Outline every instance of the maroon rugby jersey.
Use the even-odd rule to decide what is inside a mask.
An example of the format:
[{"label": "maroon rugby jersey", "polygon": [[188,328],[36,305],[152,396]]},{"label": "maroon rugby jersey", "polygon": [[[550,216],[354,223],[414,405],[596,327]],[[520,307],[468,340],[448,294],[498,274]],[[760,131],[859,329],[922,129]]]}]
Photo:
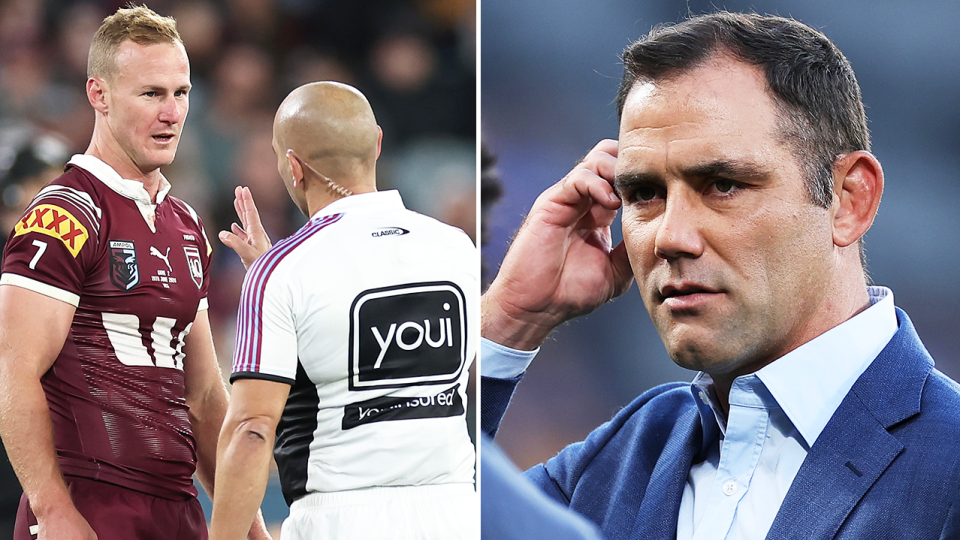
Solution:
[{"label": "maroon rugby jersey", "polygon": [[57,453],[63,473],[107,482],[170,499],[184,499],[197,495],[191,478],[196,466],[196,451],[184,396],[183,343],[199,309],[206,309],[210,249],[200,220],[190,206],[166,194],[170,185],[159,192],[154,210],[141,183],[122,179],[112,168],[93,156],[81,155],[72,158],[64,174],[39,192],[9,238],[4,251],[0,283],[24,287],[75,305],[77,310],[64,346],[50,370],[41,379],[52,416]]}]

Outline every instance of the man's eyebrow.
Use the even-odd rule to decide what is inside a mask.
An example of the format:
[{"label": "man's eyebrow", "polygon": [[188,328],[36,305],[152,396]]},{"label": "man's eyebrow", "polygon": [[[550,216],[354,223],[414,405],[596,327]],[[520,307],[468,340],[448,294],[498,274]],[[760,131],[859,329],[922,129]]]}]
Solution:
[{"label": "man's eyebrow", "polygon": [[[756,164],[731,160],[719,160],[711,162],[695,165],[681,169],[682,176],[686,178],[700,178],[721,177],[736,180],[762,180],[771,176],[768,170]],[[616,175],[614,182],[614,187],[618,194],[625,190],[638,185],[661,185],[665,183],[663,176],[654,172],[633,172],[627,171]]]},{"label": "man's eyebrow", "polygon": [[644,172],[624,172],[616,175],[614,182],[614,188],[618,193],[622,190],[638,184],[648,185],[649,184],[664,184],[662,176],[656,173]]},{"label": "man's eyebrow", "polygon": [[[141,87],[141,91],[146,91],[163,92],[167,91],[167,88],[163,86],[153,85],[148,84]],[[191,84],[185,84],[187,85],[182,85],[174,89],[174,91],[181,91],[186,90],[188,91],[193,88]]]},{"label": "man's eyebrow", "polygon": [[733,179],[754,180],[761,180],[769,176],[769,171],[763,167],[750,163],[728,160],[720,160],[712,162],[706,163],[682,169],[681,172],[684,177],[721,177]]}]

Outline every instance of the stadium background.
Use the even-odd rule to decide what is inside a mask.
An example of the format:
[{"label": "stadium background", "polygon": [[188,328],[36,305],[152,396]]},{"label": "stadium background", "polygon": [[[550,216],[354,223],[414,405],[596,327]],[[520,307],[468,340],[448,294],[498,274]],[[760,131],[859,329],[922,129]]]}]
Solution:
[{"label": "stadium background", "polygon": [[[281,186],[271,145],[272,116],[283,97],[298,85],[315,80],[336,80],[354,85],[367,95],[385,134],[378,173],[381,188],[398,188],[410,208],[453,224],[475,235],[476,11],[474,0],[367,0],[351,2],[332,0],[148,0],[143,2],[160,14],[175,16],[191,62],[191,107],[174,165],[162,169],[173,185],[172,194],[185,200],[200,213],[215,251],[210,290],[210,313],[219,360],[225,373],[229,373],[234,338],[236,309],[244,270],[237,257],[215,239],[217,232],[236,220],[232,205],[234,185],[250,185],[272,240],[286,237],[305,222]],[[4,240],[30,198],[43,184],[58,175],[69,156],[86,150],[95,117],[84,95],[86,60],[90,40],[103,19],[126,1],[5,0],[0,5],[0,224]],[[0,460],[0,540],[10,537],[20,489],[5,459]],[[262,509],[276,530],[287,513],[274,472]]]},{"label": "stadium background", "polygon": [[[861,84],[873,137],[873,151],[885,169],[886,189],[878,216],[865,241],[870,271],[876,283],[892,287],[897,304],[908,312],[940,370],[960,380],[960,194],[960,36],[960,3],[928,1],[792,0],[779,1],[699,0],[614,0],[583,2],[576,0],[483,0],[481,6],[481,133],[495,155],[506,192],[487,223],[492,236],[483,251],[488,267],[495,270],[513,233],[539,192],[559,179],[601,138],[617,138],[618,126],[614,100],[622,72],[618,57],[623,48],[661,22],[677,22],[688,9],[697,14],[720,7],[792,16],[825,32],[849,58]],[[643,391],[661,382],[692,379],[693,374],[673,365],[646,314],[635,285],[625,295],[593,315],[561,327],[545,345],[513,400],[497,439],[522,469],[544,460],[572,441],[576,442]],[[619,222],[614,226],[617,243],[620,239]]]}]

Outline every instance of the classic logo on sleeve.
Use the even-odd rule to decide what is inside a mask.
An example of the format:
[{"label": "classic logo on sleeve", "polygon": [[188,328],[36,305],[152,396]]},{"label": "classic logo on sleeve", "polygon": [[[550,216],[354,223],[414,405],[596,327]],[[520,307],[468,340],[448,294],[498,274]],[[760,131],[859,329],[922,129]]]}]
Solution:
[{"label": "classic logo on sleeve", "polygon": [[411,233],[409,230],[399,227],[384,227],[379,229],[378,229],[371,233],[371,236],[375,238],[387,236],[404,235]]},{"label": "classic logo on sleeve", "polygon": [[40,204],[32,209],[16,224],[14,237],[33,232],[42,234],[61,240],[73,257],[77,255],[89,237],[87,230],[70,212],[58,206],[49,204]]},{"label": "classic logo on sleeve", "polygon": [[349,388],[353,390],[447,383],[455,381],[459,376],[466,361],[466,326],[464,297],[460,288],[450,281],[412,284],[365,291],[356,298],[351,308],[349,355]]}]

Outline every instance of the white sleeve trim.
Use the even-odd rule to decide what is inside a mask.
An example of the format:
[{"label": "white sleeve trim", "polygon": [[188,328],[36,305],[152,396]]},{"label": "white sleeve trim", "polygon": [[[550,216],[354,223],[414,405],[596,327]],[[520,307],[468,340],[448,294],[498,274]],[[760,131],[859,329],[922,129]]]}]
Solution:
[{"label": "white sleeve trim", "polygon": [[209,305],[208,298],[204,297],[205,298],[200,299],[199,304],[197,309],[198,313],[200,311],[208,310],[209,309]]},{"label": "white sleeve trim", "polygon": [[480,371],[482,376],[503,379],[514,378],[524,373],[538,352],[539,348],[532,351],[523,351],[510,348],[481,337],[480,344]]},{"label": "white sleeve trim", "polygon": [[27,289],[38,293],[64,302],[76,307],[78,306],[80,297],[77,295],[56,287],[41,282],[36,280],[19,275],[10,273],[4,273],[0,278],[0,285],[12,285]]}]

